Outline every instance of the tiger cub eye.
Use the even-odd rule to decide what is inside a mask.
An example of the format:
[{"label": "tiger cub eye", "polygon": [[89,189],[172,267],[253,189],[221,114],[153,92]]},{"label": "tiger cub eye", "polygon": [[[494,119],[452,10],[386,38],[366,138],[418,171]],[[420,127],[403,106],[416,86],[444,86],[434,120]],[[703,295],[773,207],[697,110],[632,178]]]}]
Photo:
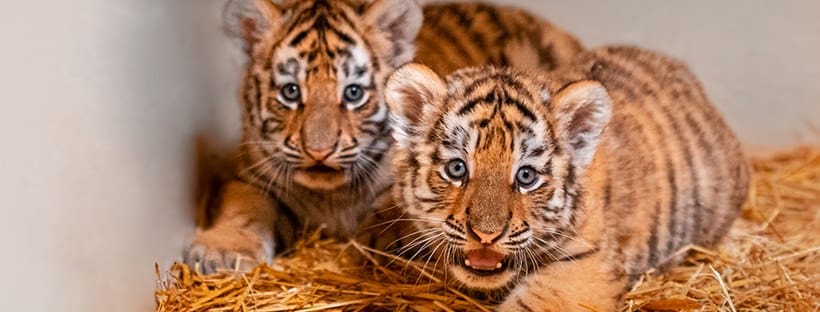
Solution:
[{"label": "tiger cub eye", "polygon": [[300,89],[298,85],[294,83],[287,83],[281,88],[280,93],[283,99],[290,102],[297,102],[301,100],[301,93]]},{"label": "tiger cub eye", "polygon": [[528,167],[523,167],[518,170],[516,174],[516,183],[521,187],[525,188],[530,187],[536,183],[538,179],[537,178],[537,172],[533,168],[526,166]]},{"label": "tiger cub eye", "polygon": [[346,102],[350,103],[354,103],[362,99],[364,95],[364,91],[360,85],[355,84],[351,84],[346,87],[343,95]]},{"label": "tiger cub eye", "polygon": [[466,165],[463,160],[455,159],[448,162],[445,168],[445,172],[450,179],[459,180],[465,177],[467,173]]}]

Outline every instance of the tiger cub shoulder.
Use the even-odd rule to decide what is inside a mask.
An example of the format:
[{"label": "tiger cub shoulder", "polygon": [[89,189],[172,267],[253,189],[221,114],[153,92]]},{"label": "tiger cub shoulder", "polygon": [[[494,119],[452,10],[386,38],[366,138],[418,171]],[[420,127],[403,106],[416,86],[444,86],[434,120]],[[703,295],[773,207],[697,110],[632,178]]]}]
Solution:
[{"label": "tiger cub shoulder", "polygon": [[501,311],[576,311],[582,306],[614,312],[629,284],[648,268],[661,268],[677,261],[677,251],[689,244],[717,244],[737,215],[748,191],[749,173],[737,139],[705,95],[695,76],[680,62],[660,54],[631,47],[606,47],[582,53],[575,59],[551,72],[528,72],[512,68],[476,67],[456,71],[445,79],[423,65],[411,64],[400,68],[388,79],[385,96],[398,125],[394,132],[396,143],[393,166],[396,182],[393,195],[412,226],[409,245],[443,246],[432,251],[413,254],[436,259],[470,293],[498,300]]}]

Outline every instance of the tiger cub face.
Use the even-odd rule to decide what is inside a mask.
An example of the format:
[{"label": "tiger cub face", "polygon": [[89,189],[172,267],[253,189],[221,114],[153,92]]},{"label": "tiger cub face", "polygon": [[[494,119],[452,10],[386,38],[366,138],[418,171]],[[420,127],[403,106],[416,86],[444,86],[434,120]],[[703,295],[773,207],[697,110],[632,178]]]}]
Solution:
[{"label": "tiger cub face", "polygon": [[328,190],[347,185],[365,185],[371,177],[377,174],[384,153],[390,145],[387,112],[381,93],[386,74],[398,65],[411,60],[413,54],[412,41],[421,25],[422,11],[413,1],[379,0],[365,4],[342,0],[290,1],[277,5],[268,0],[232,0],[225,9],[227,30],[243,40],[249,58],[241,91],[244,106],[242,155],[245,169],[256,176],[270,179],[273,187],[294,183],[310,189]]},{"label": "tiger cub face", "polygon": [[534,75],[523,75],[515,70],[486,67],[464,69],[451,74],[445,81],[423,65],[411,64],[402,67],[391,76],[386,86],[386,98],[396,124],[394,135],[397,142],[393,166],[396,177],[395,197],[412,220],[421,237],[446,266],[453,276],[467,287],[482,290],[509,288],[516,278],[538,266],[538,262],[555,261],[567,256],[564,248],[574,240],[574,224],[585,215],[582,207],[576,206],[577,182],[570,177],[578,176],[591,161],[599,137],[611,115],[610,101],[605,89],[597,82],[586,81],[574,83],[552,94],[548,88],[548,81]]}]

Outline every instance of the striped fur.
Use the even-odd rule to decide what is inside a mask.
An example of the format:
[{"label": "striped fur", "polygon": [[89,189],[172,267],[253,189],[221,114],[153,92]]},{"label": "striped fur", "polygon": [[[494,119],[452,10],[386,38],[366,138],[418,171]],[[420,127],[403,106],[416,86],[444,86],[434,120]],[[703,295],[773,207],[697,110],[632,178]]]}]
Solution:
[{"label": "striped fur", "polygon": [[[628,285],[649,268],[662,268],[679,260],[676,252],[690,244],[710,246],[719,242],[737,215],[748,191],[749,173],[737,139],[708,100],[695,77],[680,62],[658,54],[629,47],[607,47],[580,54],[574,61],[548,73],[530,73],[508,68],[476,67],[457,71],[444,80],[422,65],[405,65],[390,77],[385,92],[389,107],[401,126],[394,131],[398,146],[394,151],[395,197],[411,225],[408,238],[396,244],[406,250],[422,249],[422,254],[445,264],[452,276],[474,295],[498,300],[501,311],[585,311],[581,305],[604,311],[614,311]],[[466,163],[465,177],[455,179],[448,167],[456,159]],[[488,259],[498,262],[499,267],[475,264]]]},{"label": "striped fur", "polygon": [[537,68],[550,69],[569,60],[582,50],[580,43],[570,35],[547,22],[531,15],[522,10],[509,7],[502,7],[481,3],[445,3],[428,5],[424,9],[424,23],[416,40],[417,52],[416,62],[427,65],[441,75],[446,75],[458,69],[471,66],[490,64],[523,68]]},{"label": "striped fur", "polygon": [[[240,92],[243,106],[243,135],[235,180],[228,182],[222,191],[220,205],[210,228],[199,230],[192,244],[184,253],[186,262],[192,265],[199,263],[204,273],[231,266],[240,258],[248,258],[240,268],[247,269],[257,262],[270,260],[276,250],[288,248],[303,230],[311,231],[320,228],[327,237],[346,238],[355,234],[363,220],[373,208],[388,205],[390,184],[389,155],[392,142],[388,109],[383,100],[382,89],[387,74],[400,65],[412,60],[416,46],[413,41],[417,34],[446,33],[456,37],[475,38],[515,34],[538,40],[536,45],[516,48],[515,52],[529,48],[533,57],[540,51],[555,52],[556,56],[532,60],[533,64],[543,62],[546,69],[580,47],[567,35],[543,22],[543,29],[521,21],[537,22],[522,12],[483,5],[437,5],[425,13],[414,1],[394,0],[359,1],[344,0],[288,1],[278,4],[263,0],[232,0],[227,5],[225,14],[228,31],[242,39],[249,58]],[[496,40],[498,45],[485,50],[486,56],[456,54],[477,47],[465,41],[448,45],[454,52],[446,57],[453,61],[439,66],[443,73],[449,66],[476,65],[492,62],[507,64],[513,53],[503,50],[513,44],[522,45],[520,39]],[[441,39],[426,34],[418,42],[421,61],[441,58],[442,54],[430,47],[442,45]],[[462,24],[445,26],[433,18],[430,25],[421,26],[423,15],[432,12],[461,17]],[[504,17],[501,21],[484,25],[490,15]],[[490,32],[487,26],[504,27],[504,31]],[[479,18],[472,24],[470,15]]]}]

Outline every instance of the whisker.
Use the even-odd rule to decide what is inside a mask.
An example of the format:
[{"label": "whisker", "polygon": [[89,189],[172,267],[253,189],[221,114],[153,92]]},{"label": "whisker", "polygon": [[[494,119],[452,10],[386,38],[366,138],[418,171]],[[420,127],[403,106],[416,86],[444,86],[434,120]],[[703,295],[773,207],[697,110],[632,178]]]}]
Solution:
[{"label": "whisker", "polygon": [[[393,242],[387,246],[388,248],[394,244],[398,243],[405,239],[406,238],[416,235],[420,235],[426,233],[433,232],[437,230],[436,228],[432,228],[428,229],[418,230],[408,234],[401,236],[403,237],[398,238]],[[410,242],[416,241],[414,240]]]},{"label": "whisker", "polygon": [[[427,257],[427,259],[424,264],[421,271],[425,271],[429,262],[436,254],[437,250],[443,245],[441,244],[446,244],[446,240],[441,240]],[[421,279],[421,278],[425,275],[420,273],[416,280],[416,285],[418,285]]]},{"label": "whisker", "polygon": [[255,163],[245,168],[239,172],[239,175],[243,175],[248,173],[249,171],[253,170],[262,165],[267,164],[277,157],[274,155],[270,155],[272,156],[264,157]]},{"label": "whisker", "polygon": [[386,221],[370,226],[369,228],[373,228],[381,226],[389,223],[404,222],[417,222],[438,223],[443,222],[443,220],[429,218],[431,219],[417,218],[398,218],[392,220]]},{"label": "whisker", "polygon": [[[433,236],[429,238],[424,240],[425,243],[409,258],[409,261],[415,261],[415,259],[419,254],[421,252],[427,248],[427,247],[433,243],[434,239],[440,237],[440,235],[433,235]],[[409,263],[410,262],[406,263],[402,271],[403,272],[405,272]]]}]

